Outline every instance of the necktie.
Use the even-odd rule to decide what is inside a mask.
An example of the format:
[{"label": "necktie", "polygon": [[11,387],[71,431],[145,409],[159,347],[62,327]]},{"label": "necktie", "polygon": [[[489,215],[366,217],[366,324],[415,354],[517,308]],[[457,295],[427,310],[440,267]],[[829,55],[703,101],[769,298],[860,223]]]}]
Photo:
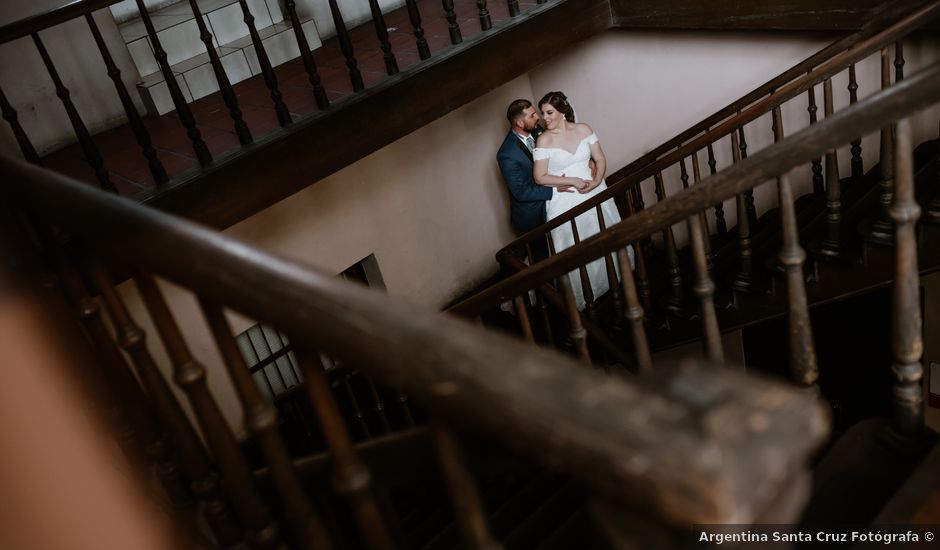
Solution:
[{"label": "necktie", "polygon": [[534,150],[535,146],[535,140],[533,136],[530,135],[525,138],[525,142],[530,151]]}]

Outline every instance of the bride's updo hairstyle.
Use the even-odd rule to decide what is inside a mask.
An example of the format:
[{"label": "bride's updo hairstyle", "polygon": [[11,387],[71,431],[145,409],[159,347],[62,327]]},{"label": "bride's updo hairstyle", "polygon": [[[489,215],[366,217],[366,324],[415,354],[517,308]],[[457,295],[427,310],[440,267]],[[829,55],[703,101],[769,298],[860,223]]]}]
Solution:
[{"label": "bride's updo hairstyle", "polygon": [[566,95],[560,91],[554,91],[546,94],[538,103],[539,111],[541,111],[543,105],[547,103],[551,104],[555,109],[563,114],[568,122],[574,123],[575,121],[574,111],[567,99]]}]

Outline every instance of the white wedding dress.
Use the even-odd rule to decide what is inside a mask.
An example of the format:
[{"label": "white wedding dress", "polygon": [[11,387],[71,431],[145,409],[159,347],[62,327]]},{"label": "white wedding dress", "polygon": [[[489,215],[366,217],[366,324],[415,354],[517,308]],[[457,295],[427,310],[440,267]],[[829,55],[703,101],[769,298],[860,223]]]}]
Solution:
[{"label": "white wedding dress", "polygon": [[[534,160],[549,159],[548,174],[554,176],[563,176],[592,180],[589,162],[591,158],[590,145],[599,141],[595,133],[581,140],[573,153],[561,148],[535,148],[533,155]],[[605,181],[585,195],[575,192],[560,192],[553,188],[553,196],[547,203],[547,219],[553,219],[607,189]],[[608,276],[604,257],[587,264],[587,274],[594,297],[597,298],[609,290]],[[600,232],[600,227],[596,209],[592,209],[576,217],[579,242],[584,241]],[[570,223],[565,223],[550,232],[556,254],[575,244],[574,237]],[[606,229],[621,221],[619,213],[613,200],[606,200],[601,206]],[[579,270],[570,272],[571,285],[579,310],[583,310],[586,304]],[[627,250],[630,261],[631,269],[634,265],[634,253],[631,246]],[[615,257],[615,270],[618,264]]]}]

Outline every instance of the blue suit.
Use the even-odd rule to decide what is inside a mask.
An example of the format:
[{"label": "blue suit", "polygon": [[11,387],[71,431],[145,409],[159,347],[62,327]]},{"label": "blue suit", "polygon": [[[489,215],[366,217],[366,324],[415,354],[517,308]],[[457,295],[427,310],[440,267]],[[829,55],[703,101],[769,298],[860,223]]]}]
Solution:
[{"label": "blue suit", "polygon": [[544,223],[546,219],[546,202],[552,198],[552,188],[536,184],[533,174],[533,161],[531,153],[511,129],[497,153],[497,161],[502,175],[510,193],[510,220],[519,233],[525,233]]}]

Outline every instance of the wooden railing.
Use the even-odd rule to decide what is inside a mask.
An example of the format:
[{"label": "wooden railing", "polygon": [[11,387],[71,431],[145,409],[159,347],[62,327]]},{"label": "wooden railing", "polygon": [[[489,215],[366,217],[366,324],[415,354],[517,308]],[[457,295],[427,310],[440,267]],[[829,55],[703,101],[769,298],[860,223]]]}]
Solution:
[{"label": "wooden railing", "polygon": [[[806,461],[826,433],[825,413],[812,396],[740,373],[690,364],[659,368],[646,379],[608,378],[552,351],[536,348],[449,316],[421,309],[264,252],[231,238],[17,160],[0,157],[4,229],[20,247],[21,266],[38,280],[55,281],[82,322],[92,358],[87,376],[100,378],[129,454],[142,443],[147,460],[162,473],[163,484],[183,515],[189,494],[195,494],[218,546],[232,546],[244,540],[261,547],[325,548],[349,544],[324,521],[313,487],[302,481],[276,430],[276,413],[260,396],[236,348],[222,308],[230,308],[288,334],[304,373],[306,390],[331,456],[333,491],[347,500],[364,545],[370,548],[398,547],[386,509],[375,500],[375,481],[347,431],[348,420],[341,417],[320,359],[324,352],[410,394],[428,409],[440,469],[454,501],[458,528],[468,546],[495,547],[476,485],[452,425],[470,426],[534,460],[582,479],[597,496],[652,516],[665,527],[707,523],[754,521],[786,495],[798,495],[807,488]],[[206,367],[196,361],[155,277],[164,278],[195,292],[243,409],[246,427],[262,451],[273,496],[261,490],[206,383]],[[149,351],[141,324],[114,286],[115,270],[130,274],[172,363],[173,383],[189,402],[198,426],[192,426]],[[69,233],[82,252],[83,265],[76,265],[49,224]],[[725,429],[742,418],[755,418],[753,429]],[[798,497],[782,515],[796,519],[802,500]],[[43,286],[53,302],[62,300],[55,283]],[[99,306],[81,271],[100,293],[104,307]],[[555,266],[572,255],[564,252],[551,261]],[[133,368],[126,363],[117,346],[128,352]],[[101,319],[110,316],[113,337]]]},{"label": "wooden railing", "polygon": [[[31,37],[65,110],[77,141],[101,188],[111,192],[117,192],[107,167],[109,159],[104,158],[70,96],[70,91],[60,78],[56,63],[43,44],[40,33],[78,18],[85,19],[102,58],[103,70],[113,82],[117,95],[154,182],[160,187],[172,179],[163,164],[129,91],[92,15],[96,11],[116,3],[120,0],[76,0],[61,7],[0,27],[0,46],[23,37]],[[158,34],[143,0],[138,0],[137,4],[155,60],[165,81],[177,115],[201,169],[215,161],[198,126],[199,122],[194,115],[176,78]],[[214,38],[204,20],[197,0],[188,0],[224,105],[232,121],[234,133],[243,149],[256,141],[243,116],[236,93],[214,44]],[[239,4],[253,49],[278,122],[282,128],[295,124],[301,120],[291,115],[263,42],[254,23],[255,18],[247,2],[240,0]],[[285,17],[290,23],[311,88],[311,92],[319,109],[324,110],[330,108],[330,100],[322,84],[315,59],[301,25],[295,1],[286,1],[284,5]],[[362,91],[365,87],[351,39],[340,7],[335,0],[328,1],[340,48],[345,59],[354,93]],[[25,158],[32,162],[42,162],[18,118],[18,113],[0,89],[0,107]],[[399,70],[382,12],[376,0],[369,0],[373,23],[388,75],[396,75]],[[406,5],[414,33],[416,48],[422,61],[431,57],[416,0],[407,0]],[[435,13],[436,17],[447,18],[452,27],[450,35],[452,45],[461,44],[462,40],[451,2],[444,2],[443,13]],[[477,3],[477,14],[481,29],[486,32],[494,27],[485,1]],[[522,14],[517,1],[508,0],[509,16],[514,19]],[[70,61],[59,59],[59,65]]]},{"label": "wooden railing", "polygon": [[[779,106],[772,107],[776,144],[745,159],[737,156],[733,165],[701,180],[696,156],[692,156],[695,184],[627,218],[622,222],[529,268],[516,258],[508,258],[509,265],[520,271],[451,308],[452,312],[473,318],[503,302],[512,301],[524,311],[529,290],[536,290],[545,297],[556,293],[550,282],[557,279],[570,321],[571,335],[582,357],[589,357],[582,321],[582,316],[569,289],[580,268],[597,259],[618,255],[623,282],[609,276],[610,289],[622,286],[625,303],[617,313],[632,323],[637,362],[642,370],[650,367],[649,350],[643,332],[643,305],[636,291],[640,262],[635,273],[628,268],[625,248],[637,243],[680,222],[688,223],[696,281],[694,288],[700,299],[699,310],[706,354],[713,359],[722,356],[713,298],[714,283],[705,258],[707,249],[699,213],[725,200],[737,198],[740,220],[746,220],[744,194],[768,180],[777,180],[782,243],[777,259],[786,275],[786,291],[789,325],[789,362],[794,382],[808,387],[818,378],[802,265],[806,255],[800,244],[789,172],[801,164],[826,155],[828,172],[826,237],[837,251],[839,246],[839,189],[834,157],[835,149],[861,135],[880,130],[882,135],[881,184],[891,180],[891,195],[884,208],[894,222],[890,236],[896,248],[894,335],[896,363],[891,367],[894,374],[895,429],[901,434],[916,435],[923,431],[923,405],[921,393],[921,318],[918,293],[917,245],[913,228],[921,210],[914,198],[911,129],[907,118],[937,102],[940,95],[940,63],[935,64],[838,113],[831,113],[831,85],[825,87],[827,117],[784,140]],[[528,314],[518,316],[524,335],[532,332]],[[882,49],[882,70],[887,73],[887,53]],[[819,259],[832,257],[831,252],[820,252]],[[831,69],[820,69],[820,79]],[[697,146],[705,145],[704,139],[697,139]],[[786,92],[795,94],[796,84]],[[657,171],[657,187],[662,187]]]}]

